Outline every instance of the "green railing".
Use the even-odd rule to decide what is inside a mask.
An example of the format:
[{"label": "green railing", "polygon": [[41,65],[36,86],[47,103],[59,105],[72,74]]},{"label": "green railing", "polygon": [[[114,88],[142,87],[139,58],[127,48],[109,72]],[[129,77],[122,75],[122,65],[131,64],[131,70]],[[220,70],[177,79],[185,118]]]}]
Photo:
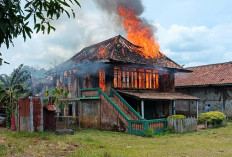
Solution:
[{"label": "green railing", "polygon": [[[82,97],[83,97],[82,92],[85,91],[98,91],[98,94],[93,96],[95,97],[100,97],[102,94],[106,100],[112,105],[125,120],[127,123],[129,123],[128,120],[129,122],[129,118],[124,114],[126,113],[123,113],[121,109],[115,104],[105,92],[103,92],[101,88],[92,88],[88,89],[81,89],[79,92],[79,96]],[[128,127],[128,124],[127,125],[126,123],[127,127]],[[91,97],[92,97],[92,96],[88,96]]]},{"label": "green railing", "polygon": [[165,119],[157,119],[153,120],[129,120],[129,133],[131,134],[142,135],[142,136],[146,135],[146,131],[150,128],[154,130],[154,133],[157,133],[164,132],[167,126],[167,120]]},{"label": "green railing", "polygon": [[[97,91],[97,95],[87,96],[90,97],[101,97],[101,95],[111,104],[126,122],[128,124],[125,124],[128,129],[128,133],[130,134],[134,134],[143,136],[146,135],[146,131],[150,128],[154,129],[154,133],[157,133],[164,132],[167,126],[167,120],[165,119],[146,120],[142,119],[138,120],[129,120],[129,119],[125,114],[110,98],[107,94],[103,92],[101,88],[91,88],[89,89],[81,89],[79,92],[80,99],[82,96],[83,98],[82,92],[85,91]],[[111,92],[111,97],[113,93],[114,94],[117,95],[120,99],[124,103],[131,109],[133,113],[138,114],[138,117],[141,117],[118,93],[112,89]],[[122,118],[121,120],[123,121]]]},{"label": "green railing", "polygon": [[106,98],[109,103],[110,101],[110,103],[123,117],[124,118],[125,118],[128,123],[129,119],[125,114],[126,113],[123,113],[119,107],[108,97],[110,96],[105,95],[107,94],[103,92],[101,88],[99,88],[99,90],[100,94],[101,94]]},{"label": "green railing", "polygon": [[126,105],[129,109],[130,110],[131,110],[134,115],[140,120],[144,119],[138,114],[139,113],[135,111],[127,102],[123,97],[112,88],[110,90],[110,95],[113,96],[114,94]]},{"label": "green railing", "polygon": [[96,91],[99,93],[96,95],[92,95],[88,97],[100,97],[100,94],[99,89],[101,88],[89,88],[87,89],[80,89],[79,92],[79,97],[82,98],[83,97],[82,92],[83,91]]}]

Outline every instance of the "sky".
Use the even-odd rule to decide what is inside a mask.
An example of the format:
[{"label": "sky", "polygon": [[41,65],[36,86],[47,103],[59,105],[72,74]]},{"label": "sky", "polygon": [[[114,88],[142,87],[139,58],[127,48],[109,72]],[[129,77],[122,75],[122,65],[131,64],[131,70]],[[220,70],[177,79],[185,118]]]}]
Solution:
[{"label": "sky", "polygon": [[[141,0],[145,9],[141,16],[147,20],[158,29],[154,34],[160,46],[160,51],[179,64],[187,67],[232,61],[232,0]],[[20,64],[48,69],[68,59],[77,53],[83,48],[92,44],[100,42],[120,34],[126,38],[126,33],[121,25],[118,26],[114,16],[108,14],[97,5],[94,0],[79,0],[81,8],[75,7],[76,15],[76,19],[68,19],[67,16],[62,16],[60,19],[51,23],[56,27],[56,31],[49,34],[35,33],[32,35],[32,39],[28,39],[25,43],[21,36],[13,40],[14,45],[7,49],[4,45],[0,49],[4,60],[10,63],[10,65],[4,65],[0,67],[0,74],[4,73],[9,74]]]}]

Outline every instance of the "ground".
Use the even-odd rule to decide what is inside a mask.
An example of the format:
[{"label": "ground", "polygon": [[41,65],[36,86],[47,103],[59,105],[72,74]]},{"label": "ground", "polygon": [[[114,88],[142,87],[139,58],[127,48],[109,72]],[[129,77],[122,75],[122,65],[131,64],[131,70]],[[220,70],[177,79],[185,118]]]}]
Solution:
[{"label": "ground", "polygon": [[20,133],[8,131],[5,129],[0,129],[0,156],[22,156],[26,157],[33,156],[76,156],[98,156],[108,157],[113,156],[121,157],[132,156],[132,157],[139,156],[190,156],[232,156],[232,124],[228,124],[226,127],[202,130],[197,132],[179,135],[180,134],[163,134],[157,135],[153,138],[143,137],[116,132],[93,130],[86,130],[76,131],[74,135],[66,135],[58,136],[51,132],[39,133]]}]

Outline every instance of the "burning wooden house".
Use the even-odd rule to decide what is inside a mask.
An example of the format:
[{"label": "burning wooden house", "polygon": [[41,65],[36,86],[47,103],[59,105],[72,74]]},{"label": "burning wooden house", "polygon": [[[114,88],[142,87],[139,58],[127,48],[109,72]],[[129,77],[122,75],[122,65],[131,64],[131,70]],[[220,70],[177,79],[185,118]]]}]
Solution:
[{"label": "burning wooden house", "polygon": [[143,53],[143,48],[135,45],[119,35],[107,40],[85,48],[68,60],[55,68],[49,71],[49,75],[53,76],[54,86],[67,88],[71,93],[70,97],[73,103],[66,108],[63,114],[75,116],[79,115],[79,119],[83,127],[93,127],[105,130],[111,130],[122,126],[130,133],[142,134],[149,127],[158,130],[164,129],[166,125],[166,117],[175,113],[175,100],[197,100],[199,98],[175,92],[174,83],[174,74],[177,72],[189,72],[163,54],[159,52],[152,56]]}]

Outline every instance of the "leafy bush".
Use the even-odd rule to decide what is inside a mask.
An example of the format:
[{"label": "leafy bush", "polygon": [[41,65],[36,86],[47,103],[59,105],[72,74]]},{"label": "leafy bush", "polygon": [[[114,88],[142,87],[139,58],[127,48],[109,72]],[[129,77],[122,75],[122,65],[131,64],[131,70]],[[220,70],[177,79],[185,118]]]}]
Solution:
[{"label": "leafy bush", "polygon": [[148,130],[147,128],[146,135],[148,137],[154,137],[154,130],[150,128]]},{"label": "leafy bush", "polygon": [[183,115],[172,115],[167,118],[169,119],[180,119],[184,120],[186,117]]},{"label": "leafy bush", "polygon": [[174,131],[173,127],[169,126],[166,128],[166,133],[174,133]]},{"label": "leafy bush", "polygon": [[214,111],[210,111],[212,112],[203,113],[198,116],[198,121],[201,125],[202,124],[206,122],[208,123],[206,124],[219,125],[223,122],[222,121],[226,119],[226,117],[222,112]]}]

